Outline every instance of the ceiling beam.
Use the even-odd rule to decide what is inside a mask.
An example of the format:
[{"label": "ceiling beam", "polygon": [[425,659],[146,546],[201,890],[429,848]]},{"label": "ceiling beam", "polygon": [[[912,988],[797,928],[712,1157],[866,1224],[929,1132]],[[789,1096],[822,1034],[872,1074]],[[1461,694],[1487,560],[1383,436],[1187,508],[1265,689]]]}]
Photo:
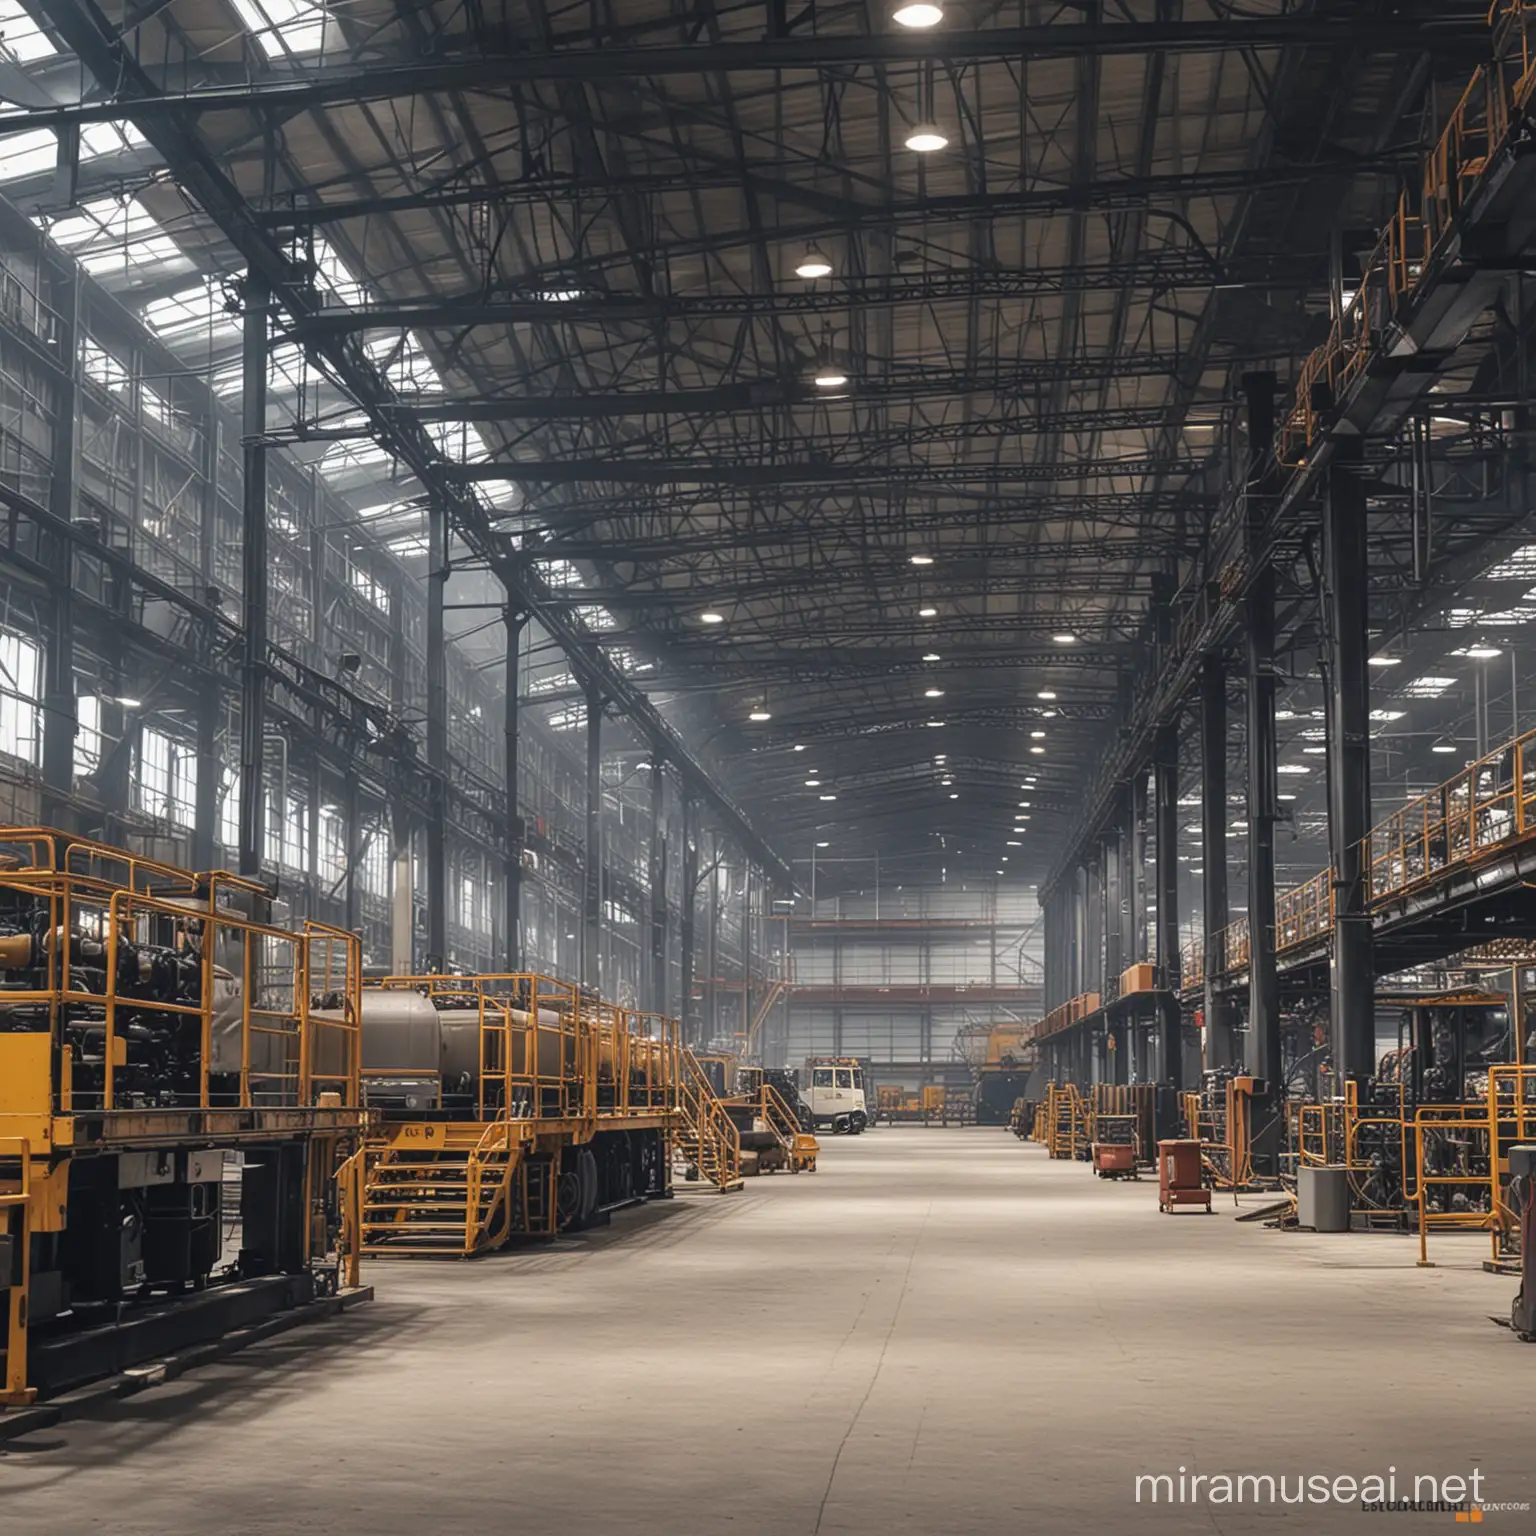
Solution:
[{"label": "ceiling beam", "polygon": [[[101,86],[116,98],[0,116],[0,130],[132,119],[141,124],[208,112],[308,110],[336,103],[360,103],[452,91],[498,90],[512,84],[625,82],[720,72],[762,74],[882,65],[960,65],[995,60],[1014,62],[1155,52],[1210,53],[1299,46],[1376,53],[1487,54],[1487,26],[1464,17],[1436,18],[1428,11],[1424,17],[1340,22],[1309,16],[1098,24],[1078,23],[912,34],[892,32],[663,45],[594,47],[588,34],[566,46],[531,48],[520,42],[501,43],[487,30],[440,39],[430,56],[380,64],[312,68],[286,78],[251,80],[181,89],[159,80],[135,59],[136,88],[124,93],[110,76]],[[57,29],[82,60],[69,34],[72,17],[64,15]]]},{"label": "ceiling beam", "polygon": [[645,485],[685,483],[720,484],[751,488],[812,484],[993,484],[1142,476],[1157,473],[1193,475],[1203,467],[1199,460],[1186,459],[1113,458],[1057,464],[939,463],[860,464],[840,460],[794,463],[726,463],[704,458],[669,459],[547,460],[487,460],[446,466],[445,474],[461,483],[496,481],[550,485],[593,482]]}]

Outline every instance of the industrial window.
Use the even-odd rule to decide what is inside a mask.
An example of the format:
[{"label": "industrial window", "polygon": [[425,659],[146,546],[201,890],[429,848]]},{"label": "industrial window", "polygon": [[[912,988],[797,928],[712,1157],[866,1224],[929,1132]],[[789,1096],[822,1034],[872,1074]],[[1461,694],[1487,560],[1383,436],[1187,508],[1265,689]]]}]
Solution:
[{"label": "industrial window", "polygon": [[317,877],[329,886],[339,886],[345,879],[347,867],[346,823],[337,807],[323,804],[319,811],[318,834],[318,858]]},{"label": "industrial window", "polygon": [[239,840],[240,775],[237,768],[224,768],[221,775],[218,808],[218,838],[221,846],[232,850],[237,848]]},{"label": "industrial window", "polygon": [[303,799],[289,795],[284,804],[281,797],[269,791],[267,798],[267,832],[265,854],[269,860],[283,867],[304,871],[307,865],[308,806]]},{"label": "industrial window", "polygon": [[194,747],[152,727],[145,726],[140,731],[135,780],[135,802],[138,809],[146,814],[184,828],[190,828],[194,825],[197,772],[197,762]]},{"label": "industrial window", "polygon": [[1455,681],[1453,677],[1433,675],[1426,675],[1412,681],[1401,690],[1403,696],[1409,698],[1437,698],[1453,685]]},{"label": "industrial window", "polygon": [[473,874],[462,874],[460,880],[458,922],[463,928],[476,932],[484,932],[485,887]]},{"label": "industrial window", "polygon": [[[392,336],[377,337],[366,347],[370,359],[394,388],[404,393],[423,392],[441,393],[443,387],[440,375],[414,337],[407,332]],[[437,423],[457,436],[467,427],[465,423]]]},{"label": "industrial window", "polygon": [[100,764],[104,747],[104,742],[101,725],[101,699],[96,695],[83,694],[76,697],[77,726],[73,749],[73,772],[78,778],[93,774]]},{"label": "industrial window", "polygon": [[348,572],[350,587],[377,609],[386,614],[390,612],[390,592],[387,583],[370,572],[356,565],[350,565]]},{"label": "industrial window", "polygon": [[390,890],[390,871],[391,861],[388,835],[382,822],[365,823],[363,831],[359,872],[362,889],[368,894],[377,898],[388,897]]},{"label": "industrial window", "polygon": [[0,57],[19,63],[27,63],[54,56],[59,51],[42,30],[39,24],[18,0],[0,0]]},{"label": "industrial window", "polygon": [[584,725],[586,721],[586,708],[584,703],[574,703],[554,710],[548,716],[548,724],[551,730],[558,731],[571,730]]},{"label": "industrial window", "polygon": [[86,379],[107,389],[119,393],[127,393],[131,379],[129,367],[89,337],[82,337],[80,349],[81,371]]},{"label": "industrial window", "polygon": [[40,760],[41,730],[40,696],[42,653],[38,643],[17,634],[0,630],[0,753],[34,764]]},{"label": "industrial window", "polygon": [[235,10],[252,34],[264,54],[274,59],[291,55],[321,52],[325,45],[325,33],[328,20],[326,5],[320,0],[233,0]]}]

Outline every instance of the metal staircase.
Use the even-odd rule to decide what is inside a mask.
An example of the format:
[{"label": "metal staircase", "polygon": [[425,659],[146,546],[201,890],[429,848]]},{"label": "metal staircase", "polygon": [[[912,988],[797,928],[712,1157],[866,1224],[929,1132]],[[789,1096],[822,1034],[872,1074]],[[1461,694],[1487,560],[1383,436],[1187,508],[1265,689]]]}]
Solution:
[{"label": "metal staircase", "polygon": [[687,1177],[708,1182],[721,1193],[742,1188],[740,1135],[692,1050],[685,1047],[680,1052],[682,1067],[678,1091],[679,1126],[675,1143],[675,1154]]},{"label": "metal staircase", "polygon": [[819,1145],[814,1135],[802,1129],[799,1119],[794,1110],[770,1082],[762,1082],[758,1113],[764,1124],[777,1138],[791,1172],[815,1171]]},{"label": "metal staircase", "polygon": [[514,1198],[522,1182],[517,1178],[527,1141],[527,1122],[500,1119],[488,1125],[444,1123],[430,1127],[441,1138],[428,1145],[394,1142],[378,1148],[365,1161],[361,1219],[362,1253],[370,1257],[470,1256],[500,1246],[511,1228]]},{"label": "metal staircase", "polygon": [[745,1059],[756,1059],[762,1030],[773,1011],[783,999],[789,990],[789,983],[781,978],[774,978],[769,984],[752,1017],[746,1037],[742,1054]]}]

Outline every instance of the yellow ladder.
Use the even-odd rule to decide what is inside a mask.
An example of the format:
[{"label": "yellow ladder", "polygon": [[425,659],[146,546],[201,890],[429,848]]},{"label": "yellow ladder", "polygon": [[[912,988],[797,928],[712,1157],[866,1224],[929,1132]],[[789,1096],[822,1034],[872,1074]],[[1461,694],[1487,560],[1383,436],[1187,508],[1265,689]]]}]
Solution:
[{"label": "yellow ladder", "polygon": [[691,1049],[683,1047],[681,1054],[683,1068],[678,1087],[678,1106],[681,1122],[675,1142],[676,1153],[685,1168],[695,1177],[711,1184],[721,1193],[742,1188],[740,1135],[716,1094],[709,1079]]},{"label": "yellow ladder", "polygon": [[526,1123],[501,1119],[487,1124],[444,1125],[444,1144],[431,1150],[393,1143],[381,1147],[367,1163],[360,1224],[362,1254],[371,1257],[468,1257],[501,1246],[512,1230],[512,1192],[527,1140]]}]

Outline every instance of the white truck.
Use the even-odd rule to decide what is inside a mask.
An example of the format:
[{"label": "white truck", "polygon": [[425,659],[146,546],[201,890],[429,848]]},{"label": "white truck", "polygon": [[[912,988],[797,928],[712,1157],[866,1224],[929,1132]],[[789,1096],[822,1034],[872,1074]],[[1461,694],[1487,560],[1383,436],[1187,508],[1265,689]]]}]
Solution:
[{"label": "white truck", "polygon": [[801,1098],[810,1111],[815,1130],[831,1128],[834,1134],[860,1134],[869,1123],[862,1068],[857,1058],[812,1057],[807,1059]]}]

